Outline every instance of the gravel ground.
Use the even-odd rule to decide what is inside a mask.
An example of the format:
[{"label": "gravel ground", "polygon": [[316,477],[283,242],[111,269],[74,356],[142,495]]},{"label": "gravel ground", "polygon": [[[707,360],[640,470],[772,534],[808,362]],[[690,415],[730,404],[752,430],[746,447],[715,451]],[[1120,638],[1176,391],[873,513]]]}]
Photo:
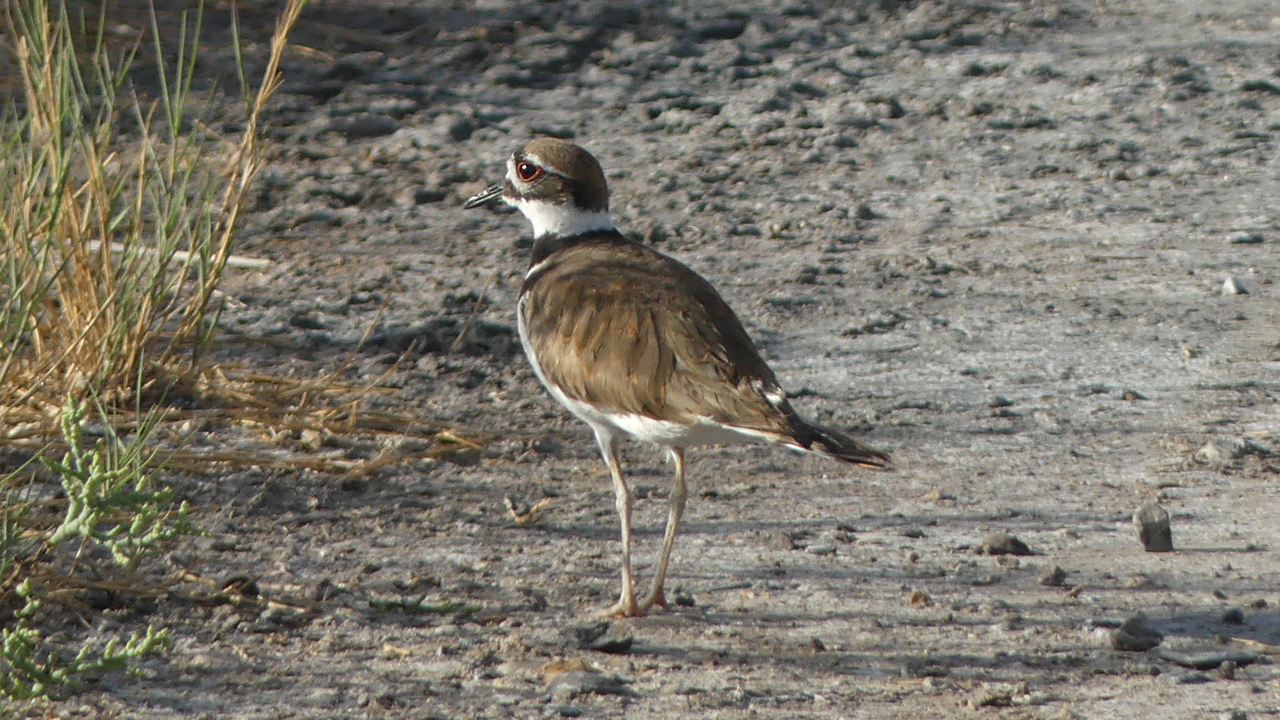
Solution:
[{"label": "gravel ground", "polygon": [[[67,637],[111,636],[156,622],[173,629],[172,653],[143,663],[140,676],[107,675],[70,700],[29,709],[34,716],[129,718],[951,718],[1254,718],[1280,715],[1279,640],[1280,327],[1276,139],[1280,132],[1280,12],[1272,1],[912,2],[431,2],[319,3],[307,10],[269,123],[275,161],[262,177],[239,253],[273,259],[271,268],[232,277],[217,361],[310,378],[335,371],[354,384],[384,379],[368,408],[446,422],[487,441],[482,449],[431,461],[411,439],[323,438],[330,450],[358,460],[391,448],[404,459],[361,478],[299,470],[229,468],[173,479],[210,535],[186,539],[167,559],[191,583],[234,587],[213,603],[181,593],[57,630]],[[610,484],[589,432],[539,388],[515,341],[514,305],[530,242],[524,220],[508,210],[462,212],[460,201],[500,176],[505,155],[539,133],[576,139],[608,170],[617,224],[705,274],[737,310],[802,412],[893,452],[897,469],[877,474],[764,447],[707,448],[690,453],[691,500],[668,584],[682,604],[668,613],[593,628],[590,612],[615,598],[619,547]],[[654,448],[630,446],[626,465],[638,492],[639,570],[645,577],[661,539],[669,469]],[[1144,553],[1130,519],[1147,502],[1168,510],[1176,553]],[[255,429],[224,426],[196,436],[197,447],[233,448]],[[531,524],[518,526],[504,508],[504,498],[550,501]],[[226,53],[208,53],[201,71],[226,79]],[[225,34],[214,16],[205,30],[215,44]],[[307,437],[282,436],[284,450],[308,444]]]}]

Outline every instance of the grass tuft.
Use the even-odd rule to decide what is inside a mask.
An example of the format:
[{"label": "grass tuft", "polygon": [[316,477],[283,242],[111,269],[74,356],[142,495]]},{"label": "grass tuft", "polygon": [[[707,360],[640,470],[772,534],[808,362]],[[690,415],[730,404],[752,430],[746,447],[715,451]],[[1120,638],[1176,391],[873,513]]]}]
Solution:
[{"label": "grass tuft", "polygon": [[[150,15],[158,84],[155,97],[147,97],[129,78],[145,40],[141,33],[120,51],[106,43],[108,4],[93,24],[72,15],[65,3],[19,0],[5,4],[4,22],[20,81],[19,94],[0,114],[0,291],[0,445],[8,448],[0,463],[20,465],[0,482],[0,694],[14,699],[58,696],[74,688],[83,674],[107,671],[164,648],[168,633],[151,627],[126,639],[89,640],[73,652],[41,633],[41,623],[89,589],[143,593],[152,585],[137,575],[145,560],[175,535],[188,531],[185,503],[174,508],[174,492],[153,482],[157,470],[173,456],[160,429],[171,410],[162,404],[175,388],[192,388],[209,369],[202,366],[220,311],[217,294],[252,182],[266,161],[258,135],[261,114],[280,82],[279,64],[305,0],[290,0],[278,21],[264,75],[256,91],[243,86],[245,129],[238,137],[222,137],[203,124],[192,93],[203,8],[181,16],[175,33]],[[176,61],[166,64],[162,36],[176,39]]]}]

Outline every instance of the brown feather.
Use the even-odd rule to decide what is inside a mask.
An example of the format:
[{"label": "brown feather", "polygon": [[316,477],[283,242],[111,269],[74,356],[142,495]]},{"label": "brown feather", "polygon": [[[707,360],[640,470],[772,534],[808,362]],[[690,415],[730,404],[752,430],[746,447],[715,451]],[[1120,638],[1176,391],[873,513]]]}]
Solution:
[{"label": "brown feather", "polygon": [[809,450],[807,427],[784,399],[775,405],[765,394],[782,395],[776,379],[730,308],[708,282],[678,261],[614,233],[594,233],[556,251],[525,281],[523,319],[532,348],[548,381],[559,387],[569,398],[589,403],[609,413],[632,414],[688,425],[703,420],[798,440]]}]

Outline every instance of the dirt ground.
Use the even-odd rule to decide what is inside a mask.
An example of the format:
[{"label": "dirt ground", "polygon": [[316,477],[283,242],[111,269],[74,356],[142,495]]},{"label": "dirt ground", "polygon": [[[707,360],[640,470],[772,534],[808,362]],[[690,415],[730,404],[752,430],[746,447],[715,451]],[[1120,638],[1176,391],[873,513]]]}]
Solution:
[{"label": "dirt ground", "polygon": [[[217,362],[309,378],[335,371],[356,385],[384,378],[367,408],[448,423],[484,447],[431,461],[412,437],[279,437],[280,451],[365,459],[392,450],[401,460],[366,476],[212,465],[207,475],[171,478],[209,535],[184,539],[165,561],[191,583],[233,588],[219,604],[170,598],[67,625],[66,637],[114,637],[154,622],[172,628],[172,652],[144,662],[139,676],[103,676],[74,698],[26,711],[55,717],[159,718],[1251,718],[1280,716],[1280,676],[1271,660],[1280,642],[1280,305],[1277,301],[1280,176],[1280,8],[1268,0],[1116,0],[1044,2],[527,2],[479,0],[471,3],[315,3],[304,16],[269,123],[275,161],[262,177],[238,252],[274,261],[231,278]],[[505,155],[539,133],[575,138],[607,168],[617,224],[705,274],[734,306],[806,416],[847,428],[895,455],[893,472],[864,471],[763,446],[691,451],[692,496],[669,582],[681,605],[656,616],[614,623],[595,641],[590,614],[616,597],[619,545],[610,484],[589,432],[539,387],[515,340],[514,306],[531,239],[523,218],[506,209],[463,212],[461,200],[500,176]],[[646,579],[661,536],[669,469],[655,449],[633,444],[625,456],[638,496],[639,573]],[[1176,553],[1145,553],[1130,522],[1134,509],[1152,501],[1170,512]],[[1139,611],[1165,638],[1149,651],[1114,650],[1113,629]],[[192,439],[196,448],[233,450],[262,430],[219,426]],[[991,532],[1013,533],[1033,555],[983,554]],[[504,498],[549,502],[526,527],[508,516]],[[226,52],[205,54],[207,77],[230,78]],[[214,8],[205,31],[216,45],[226,34]],[[271,5],[245,10],[267,28]],[[1223,294],[1228,277],[1247,293]]]}]

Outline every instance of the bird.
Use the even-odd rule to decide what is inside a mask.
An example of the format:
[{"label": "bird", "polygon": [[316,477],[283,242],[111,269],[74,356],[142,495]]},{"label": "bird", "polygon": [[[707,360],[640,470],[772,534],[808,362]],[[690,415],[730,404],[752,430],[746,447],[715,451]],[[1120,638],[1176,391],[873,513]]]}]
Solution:
[{"label": "bird", "polygon": [[[508,156],[504,179],[464,201],[464,209],[476,208],[498,199],[519,209],[532,226],[534,241],[516,307],[519,339],[537,378],[558,402],[591,428],[611,476],[621,528],[621,590],[618,602],[601,614],[623,617],[643,616],[656,607],[669,608],[663,587],[686,502],[685,453],[690,446],[766,442],[862,466],[885,469],[890,456],[841,432],[801,419],[734,311],[708,281],[681,262],[619,232],[611,218],[606,177],[598,159],[576,143],[554,138],[535,138]],[[631,561],[633,496],[620,465],[620,444],[628,438],[662,447],[675,467],[663,543],[648,595],[637,600]]]}]

